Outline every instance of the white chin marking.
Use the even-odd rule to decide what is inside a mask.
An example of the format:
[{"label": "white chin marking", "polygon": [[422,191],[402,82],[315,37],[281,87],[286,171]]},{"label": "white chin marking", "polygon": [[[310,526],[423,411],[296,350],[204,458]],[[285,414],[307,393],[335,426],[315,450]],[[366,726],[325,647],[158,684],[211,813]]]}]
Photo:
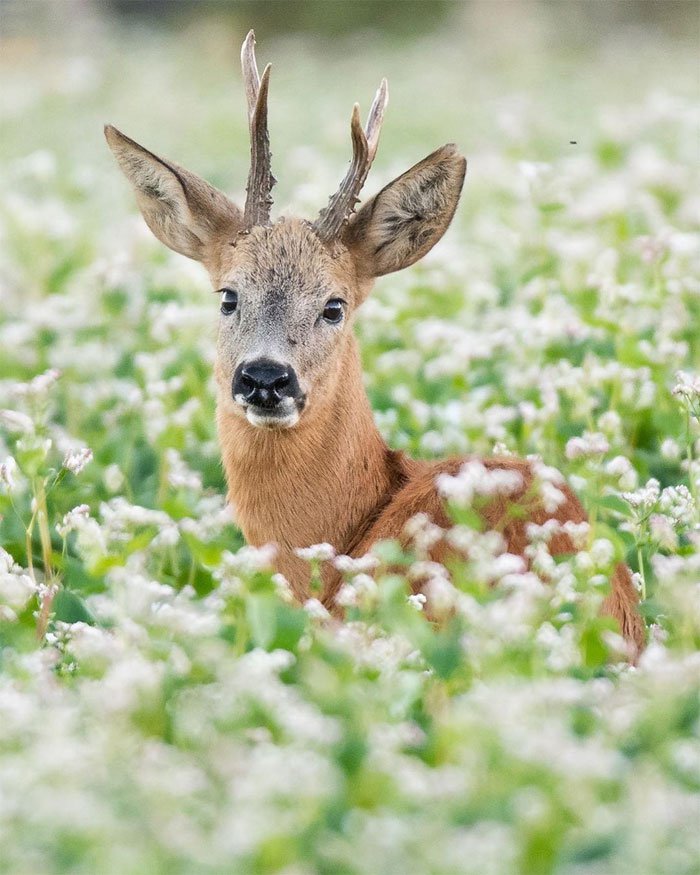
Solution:
[{"label": "white chin marking", "polygon": [[271,429],[280,428],[290,428],[296,425],[299,420],[299,412],[295,409],[286,414],[277,416],[267,415],[260,415],[248,408],[246,411],[246,417],[249,423],[255,427]]}]

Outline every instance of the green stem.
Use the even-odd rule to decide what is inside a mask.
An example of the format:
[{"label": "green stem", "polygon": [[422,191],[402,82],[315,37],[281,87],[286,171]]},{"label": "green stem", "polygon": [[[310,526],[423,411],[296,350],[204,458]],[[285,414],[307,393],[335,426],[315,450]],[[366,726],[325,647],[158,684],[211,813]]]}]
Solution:
[{"label": "green stem", "polygon": [[637,543],[637,558],[640,577],[642,586],[641,589],[641,602],[645,602],[647,597],[647,590],[642,551],[641,544]]}]

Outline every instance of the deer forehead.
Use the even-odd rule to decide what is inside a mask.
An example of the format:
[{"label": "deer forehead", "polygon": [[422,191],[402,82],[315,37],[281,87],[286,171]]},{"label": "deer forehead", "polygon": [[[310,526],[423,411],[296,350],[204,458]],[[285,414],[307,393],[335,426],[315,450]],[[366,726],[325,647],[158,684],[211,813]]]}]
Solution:
[{"label": "deer forehead", "polygon": [[324,244],[318,237],[308,222],[297,218],[281,220],[270,226],[258,226],[238,236],[225,247],[215,279],[217,287],[230,285],[240,291],[261,295],[273,293],[291,300],[316,302],[327,295],[346,295],[352,300],[356,282],[354,262],[346,248],[338,243],[332,245]]}]

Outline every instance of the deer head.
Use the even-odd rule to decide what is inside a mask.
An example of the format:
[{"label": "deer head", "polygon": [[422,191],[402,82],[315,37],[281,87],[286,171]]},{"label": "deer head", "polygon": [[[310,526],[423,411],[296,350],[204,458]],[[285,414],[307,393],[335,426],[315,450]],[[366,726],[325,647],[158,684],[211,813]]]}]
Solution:
[{"label": "deer head", "polygon": [[270,66],[259,76],[254,53],[254,36],[251,30],[243,45],[241,56],[246,91],[251,144],[251,159],[245,207],[242,211],[228,197],[191,172],[152,153],[111,126],[105,127],[106,140],[133,188],[144,219],[157,238],[173,250],[203,263],[221,300],[216,372],[220,404],[255,427],[289,428],[310,417],[309,411],[332,403],[343,390],[343,358],[352,345],[353,314],[367,296],[375,277],[409,266],[426,254],[443,236],[456,210],[467,164],[451,143],[438,149],[382,189],[356,213],[355,206],[375,155],[387,99],[387,81],[381,83],[363,130],[357,103],[351,116],[352,162],[339,188],[314,222],[289,217],[270,223],[272,177],[267,122],[267,106]]}]

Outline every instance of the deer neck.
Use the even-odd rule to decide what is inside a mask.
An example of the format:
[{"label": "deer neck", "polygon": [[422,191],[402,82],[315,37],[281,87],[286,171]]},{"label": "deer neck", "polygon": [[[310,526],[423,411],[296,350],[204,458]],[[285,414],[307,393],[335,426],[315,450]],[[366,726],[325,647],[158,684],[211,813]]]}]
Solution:
[{"label": "deer neck", "polygon": [[350,338],[334,380],[335,384],[328,387],[325,397],[304,413],[298,426],[287,430],[267,430],[255,428],[220,401],[217,414],[222,457],[236,519],[248,542],[254,545],[276,543],[281,552],[292,555],[294,548],[328,541],[340,552],[349,552],[373,517],[403,481],[402,461],[399,455],[389,450],[375,426],[370,405],[362,384],[361,367],[355,339]]}]

